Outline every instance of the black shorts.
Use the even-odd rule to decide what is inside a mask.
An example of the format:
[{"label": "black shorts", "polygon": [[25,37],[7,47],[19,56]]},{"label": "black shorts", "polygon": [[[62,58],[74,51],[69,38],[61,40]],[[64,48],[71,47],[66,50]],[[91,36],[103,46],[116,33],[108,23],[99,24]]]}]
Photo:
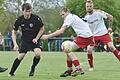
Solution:
[{"label": "black shorts", "polygon": [[20,46],[19,53],[28,53],[26,52],[32,50],[32,52],[35,48],[39,48],[42,49],[42,44],[40,42],[36,44],[37,43],[30,42],[22,41]]}]

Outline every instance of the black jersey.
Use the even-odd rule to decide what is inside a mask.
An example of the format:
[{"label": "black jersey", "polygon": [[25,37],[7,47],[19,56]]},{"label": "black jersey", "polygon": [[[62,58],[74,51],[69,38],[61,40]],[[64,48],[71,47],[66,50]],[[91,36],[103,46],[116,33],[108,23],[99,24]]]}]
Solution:
[{"label": "black jersey", "polygon": [[22,38],[21,36],[22,40],[26,41],[31,42],[33,38],[34,39],[36,37],[40,29],[43,25],[43,23],[40,17],[36,16],[38,15],[31,14],[31,15],[30,19],[25,19],[23,15],[19,17],[18,18],[15,22],[15,23],[13,28],[16,32],[20,26],[22,30]]}]

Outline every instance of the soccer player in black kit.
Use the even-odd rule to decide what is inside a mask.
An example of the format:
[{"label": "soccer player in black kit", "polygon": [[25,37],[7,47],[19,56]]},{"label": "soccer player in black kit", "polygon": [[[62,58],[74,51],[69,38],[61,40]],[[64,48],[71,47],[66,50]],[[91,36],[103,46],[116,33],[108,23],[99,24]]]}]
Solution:
[{"label": "soccer player in black kit", "polygon": [[22,15],[16,19],[15,23],[13,27],[12,34],[12,38],[14,46],[13,50],[14,48],[15,50],[19,48],[18,47],[16,40],[16,35],[17,31],[19,28],[20,27],[21,27],[22,33],[21,41],[21,45],[19,50],[19,54],[17,58],[14,61],[11,69],[8,76],[13,76],[16,74],[14,74],[19,65],[23,59],[27,52],[28,51],[32,49],[34,51],[35,55],[33,59],[33,63],[31,67],[31,69],[29,73],[29,76],[34,76],[35,68],[37,64],[38,64],[40,60],[41,50],[40,39],[42,35],[44,32],[44,26],[42,21],[41,18],[36,15],[32,14],[31,11],[32,8],[30,4],[28,3],[26,3],[22,5],[22,11],[23,15]]}]

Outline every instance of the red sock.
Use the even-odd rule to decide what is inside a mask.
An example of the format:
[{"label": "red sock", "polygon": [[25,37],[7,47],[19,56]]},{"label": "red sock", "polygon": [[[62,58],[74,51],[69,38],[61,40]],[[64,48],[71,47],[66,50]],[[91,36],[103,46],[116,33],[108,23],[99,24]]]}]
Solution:
[{"label": "red sock", "polygon": [[117,49],[113,51],[114,55],[116,56],[119,61],[120,61],[120,56],[118,55],[119,51]]},{"label": "red sock", "polygon": [[93,68],[93,58],[92,54],[87,54],[88,58],[88,61],[90,68]]},{"label": "red sock", "polygon": [[68,60],[67,61],[67,67],[72,67],[72,61]]},{"label": "red sock", "polygon": [[80,65],[78,60],[74,60],[73,63],[75,67],[77,66],[81,66]]}]

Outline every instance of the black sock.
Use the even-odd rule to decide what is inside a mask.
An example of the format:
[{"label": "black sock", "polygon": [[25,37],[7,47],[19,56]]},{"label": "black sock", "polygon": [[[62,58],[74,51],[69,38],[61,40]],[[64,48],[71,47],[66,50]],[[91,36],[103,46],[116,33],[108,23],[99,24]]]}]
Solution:
[{"label": "black sock", "polygon": [[40,59],[40,57],[38,58],[34,57],[33,60],[32,68],[35,68],[38,63],[39,63]]},{"label": "black sock", "polygon": [[14,62],[11,69],[10,74],[14,74],[14,73],[19,65],[21,61],[17,58],[14,60]]}]

